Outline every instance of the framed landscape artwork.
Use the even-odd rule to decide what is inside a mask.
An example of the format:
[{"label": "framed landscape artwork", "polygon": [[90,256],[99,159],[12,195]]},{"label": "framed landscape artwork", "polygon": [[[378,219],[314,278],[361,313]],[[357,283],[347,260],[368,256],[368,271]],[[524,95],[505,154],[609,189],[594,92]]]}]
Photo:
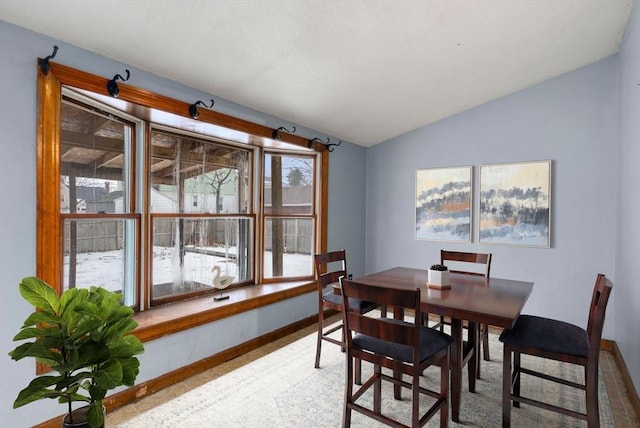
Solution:
[{"label": "framed landscape artwork", "polygon": [[467,166],[460,167],[425,169],[416,170],[416,221],[415,225],[416,239],[471,242],[471,232],[472,166]]},{"label": "framed landscape artwork", "polygon": [[488,165],[480,166],[479,233],[479,243],[518,245],[540,247],[550,247],[550,223],[551,161],[533,161],[517,163]]}]

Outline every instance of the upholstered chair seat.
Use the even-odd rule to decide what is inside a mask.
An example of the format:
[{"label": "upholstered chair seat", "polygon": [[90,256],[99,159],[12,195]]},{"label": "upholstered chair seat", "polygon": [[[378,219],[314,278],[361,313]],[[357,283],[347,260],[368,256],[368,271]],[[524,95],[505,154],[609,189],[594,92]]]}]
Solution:
[{"label": "upholstered chair seat", "polygon": [[532,347],[540,350],[583,357],[588,357],[589,349],[589,339],[586,330],[575,325],[562,321],[529,315],[521,315],[518,319],[513,329],[503,331],[499,339],[502,342],[508,342],[514,345],[528,348]]}]

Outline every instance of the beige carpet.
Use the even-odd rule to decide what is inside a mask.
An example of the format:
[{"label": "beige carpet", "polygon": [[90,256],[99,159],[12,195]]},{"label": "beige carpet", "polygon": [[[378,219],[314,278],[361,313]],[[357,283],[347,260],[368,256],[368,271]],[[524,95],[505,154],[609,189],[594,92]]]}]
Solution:
[{"label": "beige carpet", "polygon": [[[315,334],[308,336],[119,425],[120,428],[207,427],[341,427],[344,384],[345,355],[334,345],[324,342],[320,369],[314,369]],[[497,427],[501,425],[501,396],[502,348],[495,335],[491,335],[491,362],[482,361],[482,379],[477,382],[477,393],[468,393],[465,368],[460,423],[450,423],[450,427]],[[522,404],[521,409],[512,409],[512,427],[585,427],[584,422]],[[522,391],[532,397],[555,397],[558,403],[584,412],[584,395],[570,388],[556,386],[531,377],[525,377],[522,386]],[[408,422],[410,409],[409,392],[404,390],[402,401],[393,400],[390,385],[383,392],[383,409],[391,415]],[[523,363],[539,367],[544,364],[547,370],[568,378],[582,379],[582,370],[576,366],[523,357]],[[613,427],[614,423],[604,384],[600,378],[600,410],[602,427]],[[352,421],[353,427],[375,427],[384,426],[354,411]],[[425,384],[437,385],[438,379],[437,367],[424,376]],[[371,371],[370,366],[363,363],[363,375]],[[437,417],[426,426],[438,426]],[[361,400],[371,400],[366,394]]]}]

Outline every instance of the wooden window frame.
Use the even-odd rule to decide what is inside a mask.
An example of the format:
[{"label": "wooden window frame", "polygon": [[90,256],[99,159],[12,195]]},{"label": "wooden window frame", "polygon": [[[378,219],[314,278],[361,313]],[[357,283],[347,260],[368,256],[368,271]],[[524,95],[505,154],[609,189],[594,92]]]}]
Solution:
[{"label": "wooden window frame", "polygon": [[[190,104],[122,83],[118,84],[120,92],[118,99],[112,99],[106,89],[109,79],[87,73],[56,63],[51,63],[47,75],[38,66],[37,165],[36,275],[49,283],[57,292],[62,293],[62,272],[60,236],[62,216],[59,209],[60,199],[60,165],[59,160],[62,87],[66,86],[100,95],[120,109],[141,118],[149,123],[152,113],[166,113],[166,118],[153,122],[175,127],[177,122],[191,121],[189,110]],[[315,289],[313,277],[300,281],[283,281],[246,287],[230,291],[236,294],[234,300],[214,307],[209,304],[203,307],[204,298],[198,298],[150,309],[147,301],[141,302],[140,312],[135,315],[140,325],[134,333],[143,340],[149,340],[297,296],[311,292]],[[266,126],[207,109],[201,109],[197,123],[208,136],[267,149],[290,151],[312,150],[320,153],[317,176],[321,183],[315,194],[320,206],[317,212],[315,250],[319,252],[327,250],[328,153],[325,145],[320,142],[287,133],[280,134],[278,140],[273,139],[273,129]],[[147,287],[148,275],[145,271],[140,277],[142,290]],[[146,242],[141,253],[145,252]]]},{"label": "wooden window frame", "polygon": [[[279,219],[284,221],[288,220],[305,219],[311,221],[314,226],[317,222],[317,208],[318,202],[316,197],[318,192],[317,183],[318,171],[320,167],[316,159],[312,159],[313,163],[313,178],[311,186],[314,190],[314,197],[311,202],[311,208],[309,213],[289,214],[278,212],[274,212],[273,209],[268,214],[265,203],[264,191],[260,210],[261,216],[260,223],[262,236],[261,241],[264,245],[266,241],[267,228],[266,223],[270,220]],[[309,155],[300,155],[295,153],[291,153],[269,150],[264,152],[261,161],[265,161],[266,156],[307,157]],[[261,277],[263,283],[277,282],[282,281],[282,277],[272,276],[267,277],[265,274],[265,266],[262,264]],[[314,239],[313,248],[317,248],[318,227],[314,227]],[[271,192],[271,200],[273,201],[276,192],[272,181]],[[313,253],[310,256],[310,265],[312,269],[312,274],[314,274],[313,269]],[[305,277],[293,277],[288,280],[303,280]],[[261,180],[261,185],[264,189],[265,179],[263,170],[263,177]],[[261,252],[264,254],[264,247]],[[273,179],[273,170],[271,179]],[[263,169],[265,168],[263,163]]]}]

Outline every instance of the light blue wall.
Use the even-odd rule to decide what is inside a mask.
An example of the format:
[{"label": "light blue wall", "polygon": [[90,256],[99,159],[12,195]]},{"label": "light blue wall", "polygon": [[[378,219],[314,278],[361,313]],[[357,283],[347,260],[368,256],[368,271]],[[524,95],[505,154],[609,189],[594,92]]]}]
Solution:
[{"label": "light blue wall", "polygon": [[336,148],[330,157],[329,202],[328,227],[328,250],[334,250],[343,248],[347,250],[348,271],[353,274],[354,278],[364,275],[365,255],[364,251],[366,239],[364,226],[366,214],[365,209],[366,149],[352,144],[347,145],[343,144]]},{"label": "light blue wall", "polygon": [[621,67],[619,90],[621,102],[620,129],[620,139],[621,143],[619,177],[620,194],[618,208],[618,239],[616,263],[616,291],[617,295],[614,307],[616,315],[616,341],[623,355],[637,392],[640,390],[640,219],[640,191],[638,187],[640,180],[640,8],[640,2],[636,2],[631,18],[624,36],[622,48],[619,55]]},{"label": "light blue wall", "polygon": [[[3,321],[0,325],[0,372],[4,374],[0,387],[0,427],[9,426],[9,421],[20,426],[31,426],[62,414],[66,409],[52,400],[41,401],[13,410],[12,404],[20,389],[26,386],[34,374],[34,361],[13,362],[6,353],[16,345],[11,340],[32,308],[19,296],[17,285],[24,276],[35,275],[36,176],[36,59],[51,54],[54,43],[61,48],[53,61],[108,78],[127,69],[132,72],[129,84],[190,103],[199,99],[215,98],[215,110],[271,127],[291,127],[289,123],[151,74],[21,28],[0,21],[0,202],[0,271],[2,275],[0,294]],[[143,382],[317,313],[317,297],[312,293],[299,297],[146,343],[146,352],[141,357],[141,373],[136,381]],[[330,234],[328,244],[330,248],[346,247],[350,253],[350,266],[361,275],[364,270],[364,225],[362,221],[364,207],[365,149],[345,142],[330,157],[330,185],[336,187],[336,192],[331,192],[329,218],[334,228]],[[296,125],[298,135],[325,139],[329,136]],[[336,210],[347,208],[346,215]]]},{"label": "light blue wall", "polygon": [[[639,2],[637,2],[620,53],[594,64],[398,137],[374,147],[367,151],[366,248],[366,272],[370,273],[394,266],[424,267],[438,260],[440,248],[494,253],[492,272],[494,276],[534,281],[536,286],[523,312],[556,318],[586,327],[589,303],[596,274],[601,272],[614,279],[614,290],[609,304],[603,336],[618,343],[637,390],[640,383],[640,226],[638,219],[640,208],[637,185],[640,181],[640,34]],[[474,165],[474,198],[478,195],[478,166],[485,164],[552,159],[552,247],[548,249],[477,244],[477,220],[473,220],[474,238],[471,244],[414,240],[415,169],[467,165]],[[474,202],[474,217],[478,209]]]},{"label": "light blue wall", "polygon": [[[615,56],[597,63],[404,135],[374,147],[368,151],[367,170],[367,239],[366,271],[372,272],[398,265],[423,268],[439,260],[439,250],[443,248],[494,253],[491,275],[536,282],[524,312],[546,315],[585,326],[595,278],[598,271],[614,278],[616,239],[618,137],[617,60]],[[478,165],[552,159],[552,200],[551,213],[552,247],[548,249],[482,244],[477,243],[477,201],[474,200],[473,243],[449,243],[414,239],[415,211],[415,169],[464,165],[474,165],[474,199],[478,194]],[[616,314],[610,309],[604,336],[613,339]]]},{"label": "light blue wall", "polygon": [[[10,421],[9,417],[18,416],[29,426],[46,419],[43,412],[34,409],[18,412],[11,411],[12,404],[19,390],[27,385],[34,371],[34,363],[22,364],[13,363],[6,354],[13,348],[12,338],[31,309],[17,294],[17,285],[20,279],[35,272],[35,173],[36,153],[35,148],[36,110],[35,105],[36,99],[35,70],[33,58],[37,58],[37,54],[30,55],[29,48],[23,53],[23,43],[14,43],[8,38],[15,33],[0,22],[0,78],[0,198],[2,205],[0,212],[0,271],[2,275],[0,294],[3,321],[0,325],[0,367],[6,380],[0,383],[0,425],[5,425]],[[21,33],[26,44],[34,40],[28,33]],[[30,76],[32,81],[26,83]]]}]

